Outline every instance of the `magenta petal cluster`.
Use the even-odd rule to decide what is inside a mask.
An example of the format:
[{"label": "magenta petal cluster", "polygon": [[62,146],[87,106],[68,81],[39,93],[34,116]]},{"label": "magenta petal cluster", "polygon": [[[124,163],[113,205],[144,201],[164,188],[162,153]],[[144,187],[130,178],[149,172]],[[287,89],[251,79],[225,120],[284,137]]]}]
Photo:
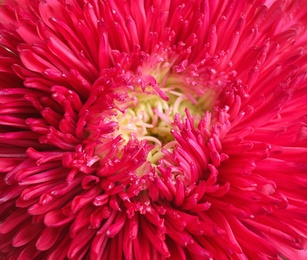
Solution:
[{"label": "magenta petal cluster", "polygon": [[73,259],[113,260],[175,259],[226,259],[307,259],[307,7],[307,0],[29,0],[1,0],[0,5],[0,259],[22,260],[43,259],[52,260]]}]

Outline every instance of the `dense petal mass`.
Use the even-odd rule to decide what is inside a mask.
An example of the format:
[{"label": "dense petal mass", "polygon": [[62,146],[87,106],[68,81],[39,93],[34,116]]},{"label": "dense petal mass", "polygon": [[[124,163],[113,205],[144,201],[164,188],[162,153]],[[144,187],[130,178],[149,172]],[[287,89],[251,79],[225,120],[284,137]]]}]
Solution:
[{"label": "dense petal mass", "polygon": [[141,0],[136,1],[98,0],[2,0],[0,4],[0,259],[291,259],[307,259],[307,62],[306,1],[286,0],[225,1]]}]

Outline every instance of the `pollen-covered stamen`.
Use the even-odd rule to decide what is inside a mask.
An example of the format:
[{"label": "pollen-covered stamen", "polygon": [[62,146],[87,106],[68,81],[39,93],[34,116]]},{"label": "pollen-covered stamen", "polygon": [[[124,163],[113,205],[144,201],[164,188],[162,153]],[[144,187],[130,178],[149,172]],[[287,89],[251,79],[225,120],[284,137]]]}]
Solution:
[{"label": "pollen-covered stamen", "polygon": [[170,130],[175,126],[174,119],[176,114],[181,118],[186,116],[185,110],[188,109],[191,115],[195,120],[196,123],[201,119],[205,111],[212,110],[212,100],[214,95],[214,91],[208,88],[202,96],[192,95],[188,97],[188,96],[182,93],[181,89],[188,86],[176,85],[174,85],[169,82],[166,82],[161,90],[165,93],[167,93],[167,99],[162,97],[154,91],[136,91],[134,101],[129,108],[124,111],[124,113],[118,113],[113,119],[118,123],[117,130],[114,135],[121,135],[124,140],[128,142],[132,133],[139,140],[146,140],[155,145],[154,149],[148,154],[148,160],[155,164],[163,155],[161,148],[167,144],[169,150],[174,144],[174,138]]}]

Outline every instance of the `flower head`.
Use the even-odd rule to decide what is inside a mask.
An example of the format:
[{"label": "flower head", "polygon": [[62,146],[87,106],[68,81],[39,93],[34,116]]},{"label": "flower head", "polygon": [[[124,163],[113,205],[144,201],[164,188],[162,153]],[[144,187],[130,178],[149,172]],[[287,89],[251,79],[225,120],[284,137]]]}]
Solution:
[{"label": "flower head", "polygon": [[9,259],[198,259],[302,259],[307,257],[307,162],[307,105],[306,54],[307,42],[305,1],[288,0],[284,1],[190,1],[172,0],[168,1],[28,0],[3,0],[0,9],[0,256]]}]

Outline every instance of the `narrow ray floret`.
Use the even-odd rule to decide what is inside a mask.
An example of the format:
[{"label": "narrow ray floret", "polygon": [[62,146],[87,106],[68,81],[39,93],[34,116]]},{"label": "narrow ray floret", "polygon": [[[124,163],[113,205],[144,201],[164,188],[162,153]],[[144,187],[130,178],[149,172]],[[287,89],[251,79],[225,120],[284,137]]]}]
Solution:
[{"label": "narrow ray floret", "polygon": [[1,0],[0,5],[0,259],[279,259],[307,259],[307,119],[307,62],[306,1],[287,0],[225,1],[141,0],[137,1],[99,0]]}]

